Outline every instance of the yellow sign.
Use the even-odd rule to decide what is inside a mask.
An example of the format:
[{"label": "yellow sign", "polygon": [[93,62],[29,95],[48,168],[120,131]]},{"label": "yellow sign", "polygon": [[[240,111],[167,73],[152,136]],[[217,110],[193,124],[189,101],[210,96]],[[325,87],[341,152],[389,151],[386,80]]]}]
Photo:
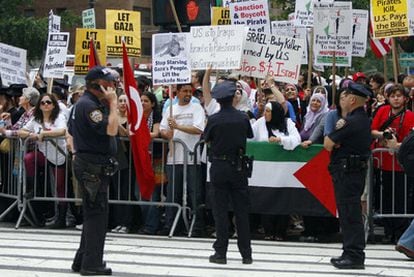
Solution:
[{"label": "yellow sign", "polygon": [[219,7],[212,7],[212,16],[211,25],[231,25],[230,10],[229,8]]},{"label": "yellow sign", "polygon": [[373,34],[374,38],[384,38],[388,37],[409,36],[408,5],[407,0],[371,0],[371,18],[373,29]]},{"label": "yellow sign", "polygon": [[122,39],[124,39],[127,52],[129,57],[137,57],[141,56],[141,17],[140,12],[123,10],[106,10],[107,49],[108,56],[122,56]]},{"label": "yellow sign", "polygon": [[88,72],[89,60],[90,48],[89,50],[90,40],[93,39],[95,43],[95,48],[99,58],[101,65],[106,65],[106,31],[102,29],[91,29],[77,28],[76,31],[75,59],[74,69],[76,75],[84,75]]}]

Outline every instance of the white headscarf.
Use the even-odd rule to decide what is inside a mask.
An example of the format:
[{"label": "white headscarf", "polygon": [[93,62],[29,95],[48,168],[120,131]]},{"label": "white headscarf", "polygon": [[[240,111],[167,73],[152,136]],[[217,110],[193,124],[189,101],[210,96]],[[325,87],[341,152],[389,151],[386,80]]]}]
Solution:
[{"label": "white headscarf", "polygon": [[[326,104],[326,99],[324,95],[320,93],[316,93],[311,96],[305,117],[305,121],[304,130],[307,131],[311,129],[318,117],[325,113],[329,111]],[[312,100],[316,98],[321,102],[321,106],[319,110],[315,112],[312,111],[310,107]]]}]

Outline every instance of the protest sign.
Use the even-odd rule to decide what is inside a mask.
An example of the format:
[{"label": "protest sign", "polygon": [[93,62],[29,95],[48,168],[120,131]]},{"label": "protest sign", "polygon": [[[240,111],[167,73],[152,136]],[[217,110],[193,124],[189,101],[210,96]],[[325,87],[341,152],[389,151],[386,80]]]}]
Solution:
[{"label": "protest sign", "polygon": [[[314,19],[313,8],[315,3],[320,2],[320,0],[296,0],[295,6],[294,21],[294,25],[296,26],[313,27]],[[332,0],[325,0],[322,2],[327,3],[331,3],[334,1]]]},{"label": "protest sign", "polygon": [[25,77],[26,64],[27,50],[23,49],[12,46],[6,44],[0,43],[0,74],[3,85],[8,85],[17,83],[21,83],[26,84],[26,75]]},{"label": "protest sign", "polygon": [[76,75],[82,75],[87,74],[88,70],[90,49],[89,51],[90,41],[92,38],[95,44],[95,48],[100,60],[101,64],[106,65],[106,31],[102,29],[93,29],[77,28],[76,31],[75,57],[75,61],[74,70]]},{"label": "protest sign", "polygon": [[220,7],[212,7],[212,13],[211,25],[230,25],[231,23],[230,15],[230,11],[228,8]]},{"label": "protest sign", "polygon": [[247,35],[243,51],[241,67],[235,70],[238,74],[260,78],[264,78],[268,74],[274,77],[278,81],[289,83],[296,84],[300,74],[301,61],[304,45],[304,40],[290,37],[276,35],[249,31]]},{"label": "protest sign", "polygon": [[286,36],[301,39],[303,39],[305,43],[303,50],[302,60],[301,64],[307,64],[308,62],[308,58],[307,51],[308,47],[307,28],[302,26],[295,26],[293,21],[291,20],[287,20],[289,21],[273,21],[271,22],[272,30],[272,34],[277,35]]},{"label": "protest sign", "polygon": [[106,34],[107,56],[122,56],[122,39],[124,39],[127,51],[128,57],[137,57],[141,56],[141,17],[140,12],[125,10],[106,10]]},{"label": "protest sign", "polygon": [[[408,6],[407,0],[370,0],[371,19],[373,31],[373,37],[378,39],[381,38],[392,37],[405,36],[409,35],[408,7]],[[409,1],[413,2],[412,0]]]},{"label": "protest sign", "polygon": [[230,11],[231,21],[233,25],[247,25],[250,30],[260,32],[270,33],[270,24],[268,4],[268,0],[254,0],[247,2],[239,2],[230,3],[229,7]]},{"label": "protest sign", "polygon": [[253,0],[222,0],[223,7],[228,8],[231,3],[236,3],[249,2]]},{"label": "protest sign", "polygon": [[189,33],[168,33],[164,34],[154,34],[152,38],[152,80],[154,85],[169,84],[191,83],[191,71],[189,53],[188,51],[189,47]]},{"label": "protest sign", "polygon": [[52,10],[50,10],[48,17],[48,31],[49,33],[54,32],[60,32],[61,18],[60,16],[54,15]]},{"label": "protest sign", "polygon": [[353,15],[352,36],[352,56],[361,57],[365,57],[367,44],[368,21],[368,10],[363,10],[355,9],[351,11]]},{"label": "protest sign", "polygon": [[96,27],[95,16],[95,12],[93,8],[89,9],[87,9],[82,11],[82,18],[83,28],[88,28],[95,29]]},{"label": "protest sign", "polygon": [[220,25],[218,26],[192,26],[190,32],[190,39],[189,52],[191,59],[191,69],[196,69],[205,70],[210,63],[215,69],[234,69],[239,67],[240,63],[246,29],[243,25]]},{"label": "protest sign", "polygon": [[43,77],[48,78],[64,78],[64,73],[66,61],[67,52],[69,41],[69,32],[62,32],[60,33],[49,33],[43,71]]},{"label": "protest sign", "polygon": [[336,66],[351,66],[352,58],[352,2],[334,2],[332,3],[319,3],[314,5],[314,49],[315,65],[321,65],[332,66],[334,52],[335,56]]},{"label": "protest sign", "polygon": [[414,1],[409,1],[408,10],[409,26],[409,30],[410,36],[413,36],[414,34]]}]

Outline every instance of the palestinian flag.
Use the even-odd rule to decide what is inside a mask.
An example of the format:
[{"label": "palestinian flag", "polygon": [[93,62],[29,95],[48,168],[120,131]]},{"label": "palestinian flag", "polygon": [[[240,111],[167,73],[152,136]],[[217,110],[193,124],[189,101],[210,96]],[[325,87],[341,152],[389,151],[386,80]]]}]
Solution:
[{"label": "palestinian flag", "polygon": [[281,146],[264,142],[248,142],[247,147],[247,155],[254,156],[253,173],[249,181],[250,204],[252,213],[290,214],[295,213],[302,215],[315,216],[336,216],[336,206],[332,181],[327,167],[329,163],[329,153],[320,145],[314,145],[308,149],[304,149],[299,146],[293,151],[289,151],[283,150]]}]

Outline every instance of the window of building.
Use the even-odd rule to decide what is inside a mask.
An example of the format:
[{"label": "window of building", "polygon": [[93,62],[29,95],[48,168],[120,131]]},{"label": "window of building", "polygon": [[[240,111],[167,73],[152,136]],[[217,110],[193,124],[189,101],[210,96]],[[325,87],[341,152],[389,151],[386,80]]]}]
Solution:
[{"label": "window of building", "polygon": [[151,25],[151,9],[149,8],[138,7],[134,6],[133,9],[135,11],[139,11],[141,14],[141,25]]},{"label": "window of building", "polygon": [[152,39],[150,38],[141,38],[141,54],[144,56],[151,56],[152,54]]}]

